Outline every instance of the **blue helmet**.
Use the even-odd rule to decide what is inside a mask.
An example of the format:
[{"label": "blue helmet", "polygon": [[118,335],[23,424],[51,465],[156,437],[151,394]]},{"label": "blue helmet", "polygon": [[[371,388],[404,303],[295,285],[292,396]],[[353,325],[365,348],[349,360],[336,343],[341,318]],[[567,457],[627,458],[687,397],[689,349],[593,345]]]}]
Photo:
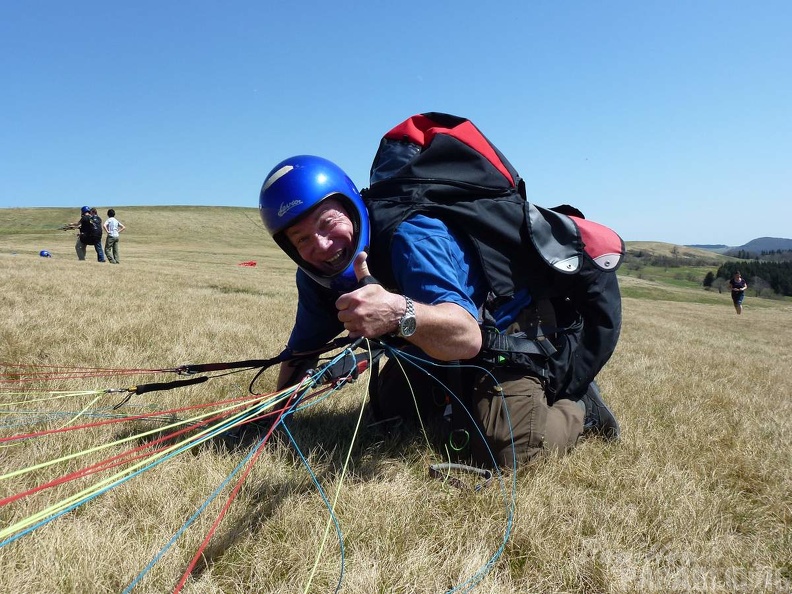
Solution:
[{"label": "blue helmet", "polygon": [[41,250],[40,252],[40,256],[43,257],[50,258],[53,256],[46,250]]},{"label": "blue helmet", "polygon": [[[260,215],[265,226],[278,245],[305,272],[320,285],[342,291],[351,290],[357,283],[353,265],[354,259],[360,252],[368,250],[370,231],[368,212],[358,190],[348,176],[337,165],[323,158],[307,155],[300,155],[286,159],[274,167],[267,176],[260,192],[259,205]],[[330,276],[323,274],[302,259],[285,234],[285,230],[296,223],[321,202],[329,198],[339,199],[347,211],[353,224],[356,244],[351,257],[342,271]]]},{"label": "blue helmet", "polygon": [[81,211],[82,215],[83,214],[90,212],[91,208],[92,207],[86,206],[82,206]]}]

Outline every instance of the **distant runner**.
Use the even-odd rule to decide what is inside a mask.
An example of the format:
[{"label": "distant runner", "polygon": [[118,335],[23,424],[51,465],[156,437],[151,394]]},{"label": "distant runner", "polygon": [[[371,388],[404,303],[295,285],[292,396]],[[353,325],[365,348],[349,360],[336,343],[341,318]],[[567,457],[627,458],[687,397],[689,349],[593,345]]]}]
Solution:
[{"label": "distant runner", "polygon": [[733,276],[729,281],[729,285],[731,289],[731,295],[737,315],[741,315],[743,309],[742,304],[745,294],[745,292],[748,287],[747,283],[741,276],[740,272],[736,271]]}]

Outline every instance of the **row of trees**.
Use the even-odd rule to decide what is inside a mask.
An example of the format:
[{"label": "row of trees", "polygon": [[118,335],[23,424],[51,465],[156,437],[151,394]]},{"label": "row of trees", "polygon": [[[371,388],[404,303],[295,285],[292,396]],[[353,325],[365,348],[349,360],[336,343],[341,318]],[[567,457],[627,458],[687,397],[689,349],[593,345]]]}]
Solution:
[{"label": "row of trees", "polygon": [[792,262],[792,250],[770,250],[768,251],[763,251],[761,254],[760,259],[778,262]]},{"label": "row of trees", "polygon": [[[749,288],[755,291],[757,295],[770,292],[786,296],[792,296],[792,262],[773,262],[753,260],[748,261],[723,263],[718,269],[716,273],[708,272],[703,282],[704,287],[712,287],[718,284],[725,284],[738,271],[749,284]],[[717,283],[717,279],[722,279],[721,283]]]},{"label": "row of trees", "polygon": [[759,253],[742,249],[735,252],[727,252],[727,254],[742,260],[755,260],[783,262],[784,261],[792,261],[792,250],[764,250]]}]

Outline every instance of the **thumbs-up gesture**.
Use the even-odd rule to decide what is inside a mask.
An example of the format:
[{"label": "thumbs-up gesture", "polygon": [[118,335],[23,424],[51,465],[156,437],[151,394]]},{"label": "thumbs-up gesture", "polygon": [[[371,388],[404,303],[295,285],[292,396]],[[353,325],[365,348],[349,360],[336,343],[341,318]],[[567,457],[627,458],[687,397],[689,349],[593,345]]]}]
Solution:
[{"label": "thumbs-up gesture", "polygon": [[344,325],[350,336],[354,338],[360,337],[375,338],[393,331],[397,326],[404,312],[405,303],[404,298],[399,295],[386,291],[370,274],[367,263],[367,256],[366,252],[361,252],[356,258],[353,264],[356,277],[359,282],[358,288],[339,297],[335,304],[338,311],[338,318]]},{"label": "thumbs-up gesture", "polygon": [[353,264],[354,271],[358,282],[358,288],[372,284],[379,284],[377,280],[370,274],[367,263],[367,252],[362,252],[357,255]]}]

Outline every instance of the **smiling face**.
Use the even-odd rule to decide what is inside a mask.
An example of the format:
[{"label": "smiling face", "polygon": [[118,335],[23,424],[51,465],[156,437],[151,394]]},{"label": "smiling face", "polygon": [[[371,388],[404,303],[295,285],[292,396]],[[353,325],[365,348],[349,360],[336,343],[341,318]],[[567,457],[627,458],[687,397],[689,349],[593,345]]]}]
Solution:
[{"label": "smiling face", "polygon": [[354,249],[354,226],[347,211],[338,199],[327,198],[295,224],[285,230],[285,235],[302,259],[321,273],[330,276],[343,270],[352,258]]}]

